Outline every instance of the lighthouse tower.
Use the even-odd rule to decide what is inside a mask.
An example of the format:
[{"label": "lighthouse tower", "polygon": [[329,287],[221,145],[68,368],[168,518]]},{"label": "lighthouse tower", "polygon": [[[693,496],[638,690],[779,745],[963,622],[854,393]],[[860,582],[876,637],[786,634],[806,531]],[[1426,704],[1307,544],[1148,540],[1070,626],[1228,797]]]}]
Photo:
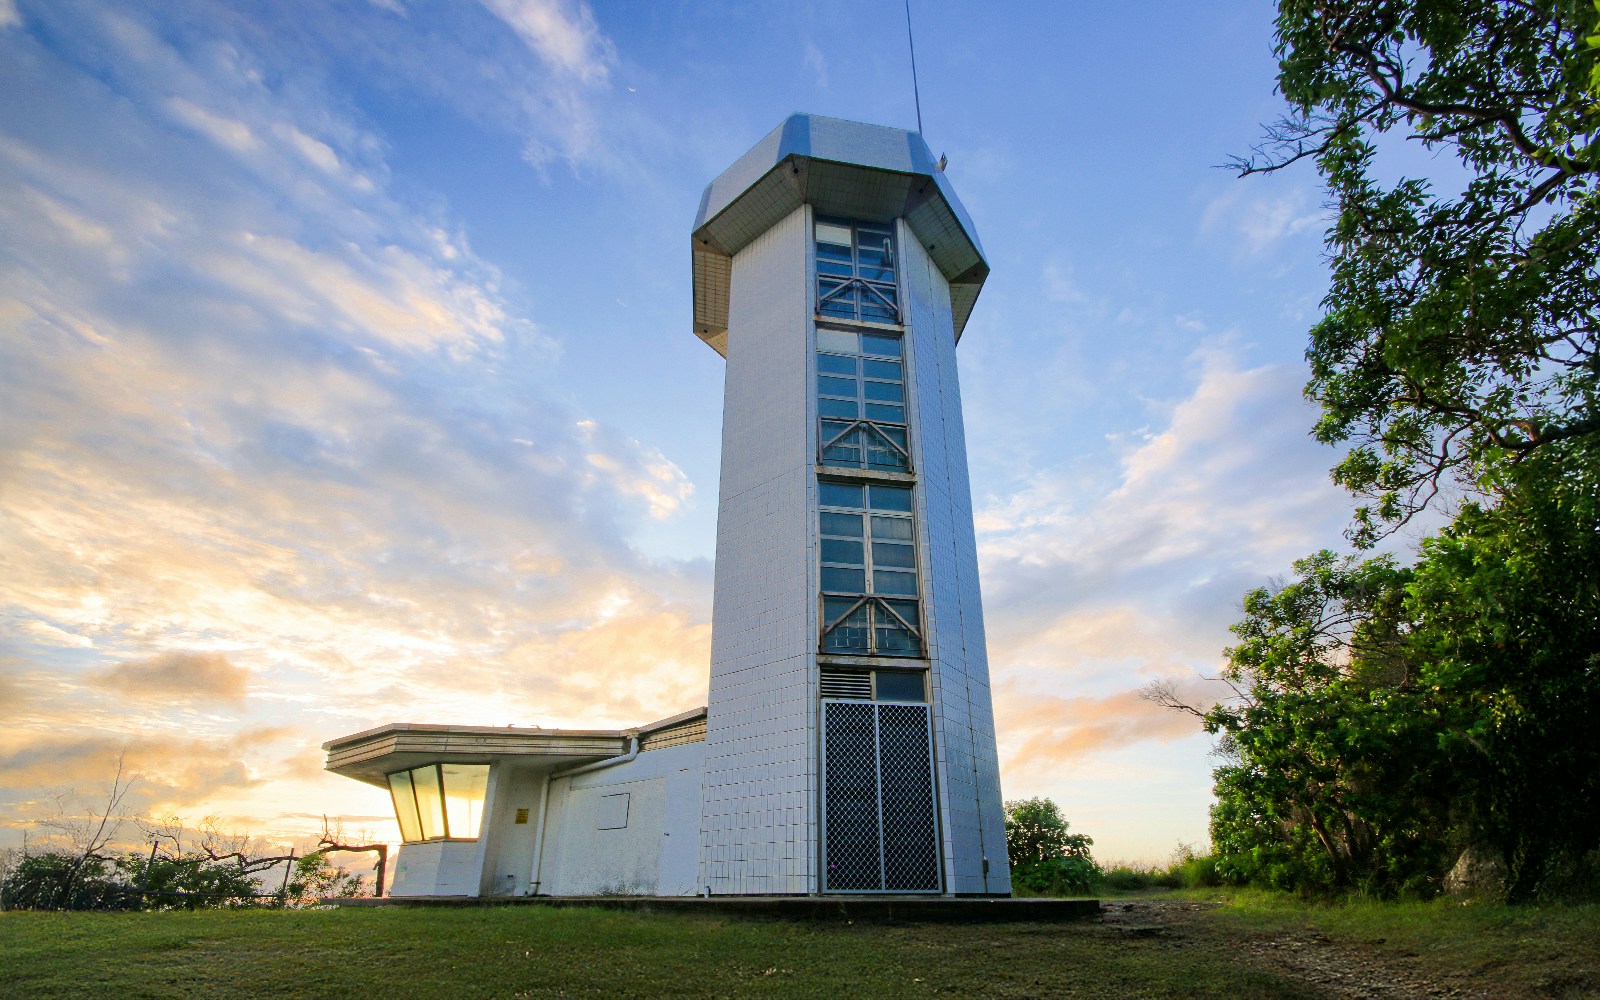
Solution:
[{"label": "lighthouse tower", "polygon": [[710,671],[697,886],[714,894],[871,893],[1009,894],[1010,889],[955,349],[988,271],[974,228],[920,134],[797,113],[707,186],[692,234],[695,333],[727,360]]}]

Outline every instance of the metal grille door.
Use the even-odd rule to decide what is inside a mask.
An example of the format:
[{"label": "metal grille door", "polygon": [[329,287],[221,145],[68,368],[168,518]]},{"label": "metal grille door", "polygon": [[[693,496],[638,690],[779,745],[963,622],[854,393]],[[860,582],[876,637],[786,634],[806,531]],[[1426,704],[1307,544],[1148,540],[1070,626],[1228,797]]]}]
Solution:
[{"label": "metal grille door", "polygon": [[824,890],[835,892],[939,892],[940,865],[931,753],[931,717],[927,705],[850,702],[823,702]]}]

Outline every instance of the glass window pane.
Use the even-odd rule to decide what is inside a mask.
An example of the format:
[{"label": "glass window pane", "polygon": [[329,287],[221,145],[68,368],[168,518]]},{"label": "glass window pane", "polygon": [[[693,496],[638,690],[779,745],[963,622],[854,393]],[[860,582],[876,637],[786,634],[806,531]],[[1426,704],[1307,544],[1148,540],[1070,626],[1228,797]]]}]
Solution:
[{"label": "glass window pane", "polygon": [[[843,378],[832,375],[819,375],[817,380],[818,384],[818,392],[825,395],[848,397],[854,399],[858,393],[856,380],[852,378]],[[869,385],[881,385],[887,383],[872,383]],[[876,398],[892,398],[881,396]],[[893,387],[898,390],[898,386]]]},{"label": "glass window pane", "polygon": [[855,602],[851,600],[824,598],[824,605],[826,622],[835,626],[824,635],[824,648],[829,651],[842,652],[866,652],[869,648],[869,633],[868,609],[865,603],[841,619]]},{"label": "glass window pane", "polygon": [[916,601],[891,600],[882,602],[874,611],[874,618],[877,628],[878,651],[903,655],[917,655],[921,653],[920,644],[912,632],[907,630],[901,622],[916,628],[919,621]]},{"label": "glass window pane", "polygon": [[902,368],[900,362],[865,359],[863,363],[865,375],[872,378],[902,380]]},{"label": "glass window pane", "polygon": [[[903,391],[901,385],[896,382],[867,381],[865,385],[865,394],[868,399],[896,402],[901,402],[903,398]],[[852,386],[855,380],[851,380]]]},{"label": "glass window pane", "polygon": [[861,460],[860,443],[862,431],[860,427],[849,422],[826,420],[821,424],[821,440],[824,461],[833,464],[846,464],[859,466]]},{"label": "glass window pane", "polygon": [[428,839],[445,837],[443,802],[436,765],[430,765],[415,769],[411,773],[416,795],[422,839]]},{"label": "glass window pane", "polygon": [[864,564],[864,544],[860,541],[854,541],[832,538],[822,538],[821,543],[821,562],[826,563],[839,563],[860,566]]},{"label": "glass window pane", "polygon": [[818,401],[819,415],[823,417],[836,417],[855,418],[860,416],[860,407],[857,401],[853,399],[837,399],[823,398]]},{"label": "glass window pane", "polygon": [[871,508],[877,510],[912,512],[911,492],[910,488],[879,485],[872,485],[871,490]]},{"label": "glass window pane", "polygon": [[872,521],[872,536],[875,541],[903,541],[908,542],[913,538],[912,529],[913,523],[912,518],[873,516]]},{"label": "glass window pane", "polygon": [[874,593],[881,594],[913,596],[917,594],[916,579],[915,574],[895,571],[883,571],[875,570],[873,575]]},{"label": "glass window pane", "polygon": [[919,624],[918,602],[914,600],[886,600],[881,603],[910,625],[915,627]]},{"label": "glass window pane", "polygon": [[893,619],[886,616],[880,611],[874,630],[876,645],[874,651],[877,655],[888,656],[919,656],[922,651],[918,639]]},{"label": "glass window pane", "polygon": [[883,403],[867,403],[866,408],[866,415],[868,419],[890,423],[901,424],[905,422],[904,415],[904,408],[898,405]]},{"label": "glass window pane", "polygon": [[843,260],[827,260],[821,252],[817,264],[818,275],[841,277],[850,277],[853,273],[852,265],[848,261],[848,252],[842,248],[838,248],[845,256]]},{"label": "glass window pane", "polygon": [[914,568],[914,549],[912,545],[895,542],[889,543],[873,541],[873,565],[878,568]]},{"label": "glass window pane", "polygon": [[921,672],[905,671],[875,671],[876,693],[876,700],[883,701],[918,702],[926,702],[924,677]]},{"label": "glass window pane", "polygon": [[410,773],[406,772],[399,772],[388,776],[391,794],[402,839],[406,842],[421,841],[422,837]]},{"label": "glass window pane", "polygon": [[819,372],[855,376],[857,361],[851,357],[847,357],[831,354],[819,354],[817,360]]},{"label": "glass window pane", "polygon": [[821,523],[821,530],[824,535],[845,536],[858,538],[862,536],[862,515],[823,511],[820,515]]},{"label": "glass window pane", "polygon": [[846,354],[854,354],[859,353],[859,342],[857,333],[826,328],[818,328],[817,333],[817,345],[819,351],[827,351]]},{"label": "glass window pane", "polygon": [[863,497],[863,487],[859,485],[824,481],[819,483],[819,495],[821,505],[826,506],[860,509],[864,508]]},{"label": "glass window pane", "polygon": [[851,227],[847,224],[842,224],[820,221],[815,222],[816,239],[819,244],[826,243],[841,245],[848,248],[852,243]]},{"label": "glass window pane", "polygon": [[[864,593],[865,587],[865,575],[863,570],[829,567],[823,567],[821,571],[821,581],[823,591],[831,593],[856,594]],[[912,591],[893,591],[897,593],[916,593]]]},{"label": "glass window pane", "polygon": [[909,471],[909,459],[901,452],[879,442],[874,442],[867,448],[866,462],[870,468],[897,471]]},{"label": "glass window pane", "polygon": [[901,353],[900,348],[900,337],[886,337],[869,334],[862,334],[862,354],[893,358],[899,358]]},{"label": "glass window pane", "polygon": [[876,240],[868,240],[859,248],[858,259],[863,267],[882,268],[889,266],[889,257],[884,243]]},{"label": "glass window pane", "polygon": [[856,604],[858,599],[849,597],[827,597],[823,599],[825,625],[836,621]]},{"label": "glass window pane", "polygon": [[489,769],[488,764],[443,764],[444,795],[449,836],[458,839],[476,839],[479,835]]},{"label": "glass window pane", "polygon": [[862,458],[859,442],[860,435],[858,431],[846,435],[832,444],[825,445],[822,456],[824,464],[832,466],[860,467]]},{"label": "glass window pane", "polygon": [[863,266],[860,269],[860,277],[870,281],[879,282],[891,282],[895,279],[892,267]]}]

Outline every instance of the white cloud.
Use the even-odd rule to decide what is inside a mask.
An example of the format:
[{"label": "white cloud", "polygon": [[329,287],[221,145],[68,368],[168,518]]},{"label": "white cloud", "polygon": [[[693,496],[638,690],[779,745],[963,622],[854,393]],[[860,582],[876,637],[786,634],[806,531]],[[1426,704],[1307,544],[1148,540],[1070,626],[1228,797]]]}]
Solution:
[{"label": "white cloud", "polygon": [[1210,201],[1202,214],[1200,228],[1202,235],[1227,241],[1243,256],[1260,256],[1286,239],[1306,232],[1320,232],[1328,223],[1327,214],[1303,188],[1278,193],[1235,184]]},{"label": "white cloud", "polygon": [[18,27],[22,25],[22,19],[15,0],[0,0],[0,30]]},{"label": "white cloud", "polygon": [[[1326,477],[1334,456],[1307,437],[1313,414],[1298,392],[1304,372],[1287,367],[1240,368],[1225,350],[1207,346],[1190,358],[1196,375],[1192,393],[1172,406],[1163,426],[1132,441],[1122,455],[1118,480],[1101,491],[1060,475],[1042,474],[1015,496],[991,501],[977,515],[993,671],[1000,703],[1019,707],[1033,697],[1092,698],[1097,706],[1122,705],[1143,684],[1155,678],[1190,679],[1215,672],[1241,595],[1303,554],[1336,542],[1349,512],[1347,500]],[[1128,723],[1136,736],[1143,724]]]},{"label": "white cloud", "polygon": [[820,89],[826,90],[828,86],[828,64],[825,54],[818,48],[814,42],[807,40],[804,45],[802,61],[804,67],[812,72],[815,84]]},{"label": "white cloud", "polygon": [[550,66],[586,84],[597,84],[605,81],[615,57],[613,45],[601,32],[588,5],[578,0],[483,0],[486,7],[515,31],[529,49]]},{"label": "white cloud", "polygon": [[179,121],[204,134],[220,145],[236,153],[249,153],[259,149],[261,144],[252,130],[243,122],[220,115],[200,107],[188,99],[174,96],[167,101],[167,109]]},{"label": "white cloud", "polygon": [[[88,71],[43,57],[6,61],[41,102],[28,119],[72,124],[54,131],[0,121],[0,391],[8,416],[0,426],[0,640],[16,653],[0,663],[0,691],[18,691],[1,755],[36,777],[63,760],[90,777],[119,739],[146,756],[220,753],[214,768],[172,774],[148,800],[193,803],[246,789],[268,802],[309,781],[282,753],[379,722],[416,717],[503,724],[543,712],[547,723],[645,722],[705,697],[706,581],[645,561],[622,540],[631,519],[673,517],[692,497],[692,484],[668,456],[578,414],[534,377],[556,364],[557,344],[504,298],[499,275],[439,208],[416,206],[390,186],[382,136],[343,114],[308,75],[262,73],[249,46],[200,36],[166,41],[131,16],[93,11],[64,31]],[[188,676],[228,681],[225,697],[129,701],[122,680],[173,684]],[[22,816],[31,792],[17,771],[0,811]],[[231,734],[264,725],[281,735],[238,748]]]}]

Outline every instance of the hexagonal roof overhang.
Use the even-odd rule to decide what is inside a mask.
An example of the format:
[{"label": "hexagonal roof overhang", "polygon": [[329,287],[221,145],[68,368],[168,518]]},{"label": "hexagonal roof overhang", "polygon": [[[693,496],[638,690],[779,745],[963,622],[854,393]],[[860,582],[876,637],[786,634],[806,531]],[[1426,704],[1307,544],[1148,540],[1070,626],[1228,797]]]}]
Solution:
[{"label": "hexagonal roof overhang", "polygon": [[702,197],[692,235],[694,324],[696,334],[725,356],[732,258],[737,252],[801,205],[809,203],[821,214],[857,220],[885,222],[903,216],[949,282],[955,334],[959,339],[989,270],[973,224],[920,134],[904,130],[806,114],[794,114],[708,185]]}]

